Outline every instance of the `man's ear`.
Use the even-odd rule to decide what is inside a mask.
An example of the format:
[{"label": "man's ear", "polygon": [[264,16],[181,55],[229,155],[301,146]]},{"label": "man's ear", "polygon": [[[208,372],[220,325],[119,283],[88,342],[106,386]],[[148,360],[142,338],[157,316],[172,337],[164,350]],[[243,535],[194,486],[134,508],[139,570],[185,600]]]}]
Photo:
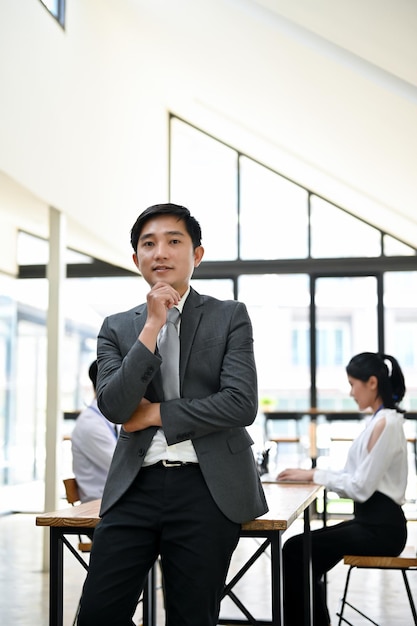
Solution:
[{"label": "man's ear", "polygon": [[204,255],[204,249],[202,245],[198,246],[194,249],[194,267],[198,267],[200,264]]},{"label": "man's ear", "polygon": [[132,256],[133,261],[138,270],[140,271],[140,266],[138,258],[136,253],[133,253]]}]

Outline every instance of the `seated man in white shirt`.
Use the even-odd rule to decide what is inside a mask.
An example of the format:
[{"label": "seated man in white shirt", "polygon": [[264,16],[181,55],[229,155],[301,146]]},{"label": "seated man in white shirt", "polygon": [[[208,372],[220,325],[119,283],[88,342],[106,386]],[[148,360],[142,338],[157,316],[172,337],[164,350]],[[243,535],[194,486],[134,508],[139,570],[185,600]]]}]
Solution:
[{"label": "seated man in white shirt", "polygon": [[[77,419],[71,436],[73,464],[73,471],[78,485],[81,503],[101,498],[110,464],[117,441],[118,432],[116,426],[105,418],[98,408],[95,395],[92,403],[81,412]],[[96,391],[97,367],[97,361],[93,361],[89,369],[89,376],[94,388],[94,395]]]}]

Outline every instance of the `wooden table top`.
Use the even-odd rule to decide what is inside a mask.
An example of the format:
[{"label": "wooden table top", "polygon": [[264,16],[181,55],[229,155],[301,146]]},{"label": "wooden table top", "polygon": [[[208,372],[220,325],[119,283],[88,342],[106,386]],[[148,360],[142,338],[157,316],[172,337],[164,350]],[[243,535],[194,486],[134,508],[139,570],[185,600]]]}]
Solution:
[{"label": "wooden table top", "polygon": [[266,419],[285,419],[289,418],[294,419],[300,419],[305,416],[314,417],[322,416],[326,417],[352,420],[360,420],[367,414],[371,415],[373,413],[361,412],[357,410],[340,410],[328,409],[310,408],[303,410],[278,410],[280,409],[272,410],[264,410],[263,413]]},{"label": "wooden table top", "polygon": [[283,531],[287,529],[317,497],[319,493],[323,491],[323,487],[312,483],[288,483],[264,482],[263,486],[269,509],[267,513],[262,516],[242,525],[242,529],[246,531],[259,530],[279,530]]},{"label": "wooden table top", "polygon": [[[241,526],[244,531],[286,530],[316,498],[318,494],[323,488],[312,483],[280,483],[270,482],[263,485],[269,508],[268,513]],[[99,521],[100,500],[95,500],[90,502],[52,512],[40,513],[36,518],[36,526],[84,528],[94,528]]]},{"label": "wooden table top", "polygon": [[47,512],[36,516],[36,526],[71,527],[83,527],[94,528],[99,521],[99,517],[100,499],[67,508],[51,512]]}]

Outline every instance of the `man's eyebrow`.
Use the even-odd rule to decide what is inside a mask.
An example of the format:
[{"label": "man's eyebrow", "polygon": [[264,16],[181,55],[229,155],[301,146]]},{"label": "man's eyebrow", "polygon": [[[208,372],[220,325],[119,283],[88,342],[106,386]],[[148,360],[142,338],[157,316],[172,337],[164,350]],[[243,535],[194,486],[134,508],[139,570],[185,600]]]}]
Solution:
[{"label": "man's eyebrow", "polygon": [[[185,233],[182,231],[172,230],[170,231],[165,231],[163,234],[166,236],[185,236]],[[142,240],[151,238],[155,236],[155,233],[151,232],[149,233],[143,233],[139,238],[139,240]]]}]

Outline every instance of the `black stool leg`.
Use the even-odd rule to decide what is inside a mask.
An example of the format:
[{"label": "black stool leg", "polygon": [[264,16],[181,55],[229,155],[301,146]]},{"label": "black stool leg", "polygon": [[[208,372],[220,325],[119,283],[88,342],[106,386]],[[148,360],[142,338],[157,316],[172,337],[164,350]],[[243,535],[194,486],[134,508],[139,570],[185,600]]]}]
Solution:
[{"label": "black stool leg", "polygon": [[342,622],[342,621],[346,621],[343,617],[344,608],[345,608],[347,594],[350,577],[353,566],[351,565],[349,568],[346,579],[343,596],[341,600],[340,608],[340,612],[336,614],[339,618],[338,626],[341,626]]},{"label": "black stool leg", "polygon": [[407,576],[405,570],[401,570],[402,572],[403,577],[405,586],[411,609],[414,621],[414,624],[417,625],[417,615],[415,606],[411,592]]}]

